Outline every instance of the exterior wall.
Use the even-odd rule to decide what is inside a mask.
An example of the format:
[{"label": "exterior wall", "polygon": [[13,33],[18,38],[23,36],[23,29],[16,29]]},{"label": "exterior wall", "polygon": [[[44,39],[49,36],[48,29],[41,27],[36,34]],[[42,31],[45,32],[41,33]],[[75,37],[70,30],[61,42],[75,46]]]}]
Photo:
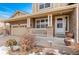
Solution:
[{"label": "exterior wall", "polygon": [[76,22],[77,24],[76,19],[77,19],[76,16],[77,16],[76,13],[76,7],[73,12],[72,10],[72,13],[70,14],[69,27],[69,31],[74,33],[75,38],[74,36],[75,40],[77,39],[76,35],[77,37],[76,32],[77,34],[76,29],[77,31],[76,25],[77,27]]},{"label": "exterior wall", "polygon": [[42,9],[39,9],[39,7],[40,3],[33,3],[32,6],[33,13],[34,13],[47,10],[54,8],[65,6],[68,4],[66,3],[50,3],[50,7]]},{"label": "exterior wall", "polygon": [[[24,27],[20,24],[27,24],[27,23],[26,19],[24,22],[23,20],[21,21],[11,22],[11,35],[22,35],[26,33],[26,28],[28,27]],[[13,25],[17,25],[19,27],[15,27],[14,29]]]},{"label": "exterior wall", "polygon": [[78,43],[79,41],[79,3],[78,5]]}]

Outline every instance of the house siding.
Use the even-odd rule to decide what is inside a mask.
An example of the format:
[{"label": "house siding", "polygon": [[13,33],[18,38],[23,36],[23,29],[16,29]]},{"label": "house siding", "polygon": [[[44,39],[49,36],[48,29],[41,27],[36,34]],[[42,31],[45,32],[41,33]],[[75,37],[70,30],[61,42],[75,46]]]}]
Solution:
[{"label": "house siding", "polygon": [[48,10],[54,8],[65,6],[68,4],[66,3],[50,3],[50,7],[42,9],[39,9],[39,7],[40,3],[33,3],[32,5],[32,9],[33,13],[36,13],[42,11]]},{"label": "house siding", "polygon": [[[27,21],[25,20],[22,20],[18,21],[9,23],[11,24],[11,35],[22,35],[26,33],[26,27],[22,27],[19,25],[23,24],[27,24]],[[18,27],[14,28],[13,29],[13,25],[18,25]]]}]

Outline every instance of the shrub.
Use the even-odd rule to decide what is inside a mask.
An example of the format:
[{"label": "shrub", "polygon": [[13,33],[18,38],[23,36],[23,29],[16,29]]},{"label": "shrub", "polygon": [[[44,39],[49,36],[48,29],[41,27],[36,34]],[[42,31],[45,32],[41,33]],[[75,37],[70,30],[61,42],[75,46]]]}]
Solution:
[{"label": "shrub", "polygon": [[10,39],[6,41],[6,46],[12,46],[17,45],[17,41],[14,39]]},{"label": "shrub", "polygon": [[10,39],[6,41],[6,46],[9,46],[12,52],[13,50],[14,52],[13,47],[13,46],[17,45],[17,41],[14,39]]},{"label": "shrub", "polygon": [[21,51],[27,52],[32,50],[30,49],[34,49],[32,48],[36,45],[35,42],[35,37],[32,35],[23,35],[20,41]]}]

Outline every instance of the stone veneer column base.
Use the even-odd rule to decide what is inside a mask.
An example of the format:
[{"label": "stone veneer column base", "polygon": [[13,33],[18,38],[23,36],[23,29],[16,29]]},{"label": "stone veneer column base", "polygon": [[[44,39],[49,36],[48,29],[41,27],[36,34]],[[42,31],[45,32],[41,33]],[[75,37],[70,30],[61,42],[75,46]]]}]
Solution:
[{"label": "stone veneer column base", "polygon": [[48,27],[47,30],[47,37],[53,37],[53,27]]},{"label": "stone veneer column base", "polygon": [[28,27],[26,30],[26,34],[32,34],[32,28]]}]

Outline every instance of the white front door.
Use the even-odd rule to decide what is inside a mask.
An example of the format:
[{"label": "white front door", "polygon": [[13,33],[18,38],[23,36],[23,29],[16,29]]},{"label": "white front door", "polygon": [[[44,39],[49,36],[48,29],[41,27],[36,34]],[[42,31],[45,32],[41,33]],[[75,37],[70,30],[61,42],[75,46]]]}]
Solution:
[{"label": "white front door", "polygon": [[55,35],[65,35],[65,33],[66,21],[64,17],[63,16],[59,16],[55,18]]}]

